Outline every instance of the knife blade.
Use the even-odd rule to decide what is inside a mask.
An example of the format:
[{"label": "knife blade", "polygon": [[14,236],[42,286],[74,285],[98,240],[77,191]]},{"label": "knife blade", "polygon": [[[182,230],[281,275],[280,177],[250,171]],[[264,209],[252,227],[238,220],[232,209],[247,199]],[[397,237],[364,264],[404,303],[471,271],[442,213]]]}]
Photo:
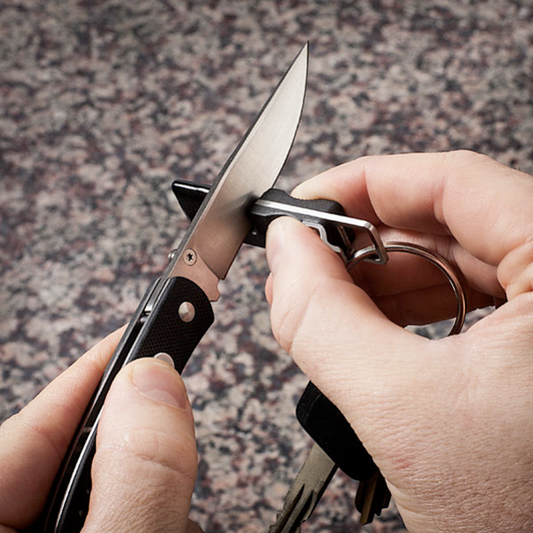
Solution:
[{"label": "knife blade", "polygon": [[299,53],[225,165],[197,211],[186,234],[173,254],[163,275],[150,286],[140,303],[106,370],[102,379],[89,404],[61,467],[37,530],[47,533],[74,533],[81,530],[87,514],[91,487],[90,470],[95,451],[96,430],[105,398],[112,381],[121,368],[129,362],[140,357],[151,357],[166,351],[172,358],[177,370],[181,372],[193,351],[215,319],[210,302],[218,300],[218,282],[225,278],[250,228],[247,212],[249,206],[274,184],[289,154],[302,113],[307,79],[308,49],[307,43]]},{"label": "knife blade", "polygon": [[[303,108],[308,64],[308,46],[305,45],[296,58],[233,154],[226,163],[215,183],[210,189],[166,271],[165,276],[187,275],[188,279],[195,279],[212,301],[218,299],[218,291],[215,285],[224,278],[250,228],[250,222],[247,216],[249,206],[275,183],[291,149]],[[190,261],[187,256],[192,252],[196,260],[191,268]]]}]

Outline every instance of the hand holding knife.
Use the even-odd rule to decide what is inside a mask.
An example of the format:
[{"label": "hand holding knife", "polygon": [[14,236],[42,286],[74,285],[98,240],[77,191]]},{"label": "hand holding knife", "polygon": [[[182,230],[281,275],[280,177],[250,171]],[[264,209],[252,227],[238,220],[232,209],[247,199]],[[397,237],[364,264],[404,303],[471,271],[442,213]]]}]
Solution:
[{"label": "hand holding knife", "polygon": [[[51,494],[44,518],[43,532],[80,532],[87,514],[91,486],[90,469],[95,450],[96,431],[103,403],[112,381],[122,367],[131,361],[143,357],[152,357],[163,351],[172,357],[176,369],[181,372],[198,343],[215,319],[210,303],[219,299],[218,282],[224,279],[243,242],[263,246],[268,222],[279,216],[293,216],[317,230],[321,237],[347,261],[358,256],[352,245],[354,232],[364,232],[368,241],[365,259],[380,264],[387,263],[387,250],[374,227],[366,221],[346,217],[340,205],[326,200],[305,201],[294,199],[273,187],[289,154],[303,109],[307,75],[308,49],[307,44],[300,52],[211,187],[175,182],[174,189],[183,208],[192,220],[189,229],[176,250],[171,254],[169,264],[163,275],[150,286],[139,305],[88,407],[62,466]],[[289,498],[287,518],[279,518],[277,531],[297,531],[301,522],[308,517],[333,474],[337,463],[344,469],[336,450],[326,452],[317,445],[310,466],[300,482],[303,488]],[[373,477],[379,472],[353,432],[346,436],[345,445],[359,449],[365,477]],[[368,507],[370,520],[388,502],[386,488],[383,482],[378,506]],[[309,428],[315,424],[300,420],[323,449],[328,447]],[[321,469],[316,466],[325,467],[326,476],[314,481],[313,475]],[[362,470],[351,476],[363,480]]]}]

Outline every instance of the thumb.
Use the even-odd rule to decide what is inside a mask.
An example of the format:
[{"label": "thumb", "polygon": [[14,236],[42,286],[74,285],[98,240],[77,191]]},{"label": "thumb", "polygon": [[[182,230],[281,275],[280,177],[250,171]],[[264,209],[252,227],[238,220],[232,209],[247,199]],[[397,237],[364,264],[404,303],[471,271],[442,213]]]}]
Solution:
[{"label": "thumb", "polygon": [[[341,259],[311,230],[293,219],[280,217],[270,225],[267,236],[267,257],[272,275],[267,287],[267,295],[271,304],[271,321],[273,332],[281,346],[288,351],[302,370],[341,410],[349,421],[360,420],[363,406],[366,415],[373,418],[372,407],[382,410],[387,403],[394,405],[393,396],[405,387],[406,380],[412,379],[411,384],[420,381],[423,373],[421,351],[428,351],[429,341],[410,333],[388,320],[363,290],[354,284]],[[368,398],[373,398],[373,405],[365,405]],[[402,391],[403,400],[407,394]]]},{"label": "thumb", "polygon": [[126,366],[117,376],[108,394],[98,427],[96,452],[92,468],[92,489],[89,512],[83,531],[129,531],[169,531],[182,533],[193,530],[188,522],[188,512],[196,475],[197,457],[192,413],[183,382],[179,374],[168,364],[156,359],[140,359]]}]

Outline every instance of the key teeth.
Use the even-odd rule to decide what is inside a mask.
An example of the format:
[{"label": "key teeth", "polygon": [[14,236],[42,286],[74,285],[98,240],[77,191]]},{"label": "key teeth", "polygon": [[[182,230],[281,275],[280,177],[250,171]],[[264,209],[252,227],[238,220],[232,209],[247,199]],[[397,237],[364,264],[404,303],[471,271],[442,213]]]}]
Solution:
[{"label": "key teeth", "polygon": [[276,515],[276,520],[275,524],[271,525],[269,529],[269,533],[300,533],[301,528],[301,524],[309,519],[321,496],[314,491],[310,491],[303,485],[297,493],[289,492],[285,498],[283,510]]},{"label": "key teeth", "polygon": [[281,512],[278,512],[276,515],[276,519],[274,524],[270,525],[268,532],[269,533],[275,533],[275,528],[276,528],[280,518]]},{"label": "key teeth", "polygon": [[300,525],[309,518],[337,469],[336,465],[330,458],[318,445],[314,444],[304,464],[292,484],[284,500],[283,508],[275,524],[270,528],[269,533],[299,533]]},{"label": "key teeth", "polygon": [[299,529],[292,529],[286,530],[287,526],[290,525],[290,520],[302,497],[305,487],[302,485],[297,492],[293,491],[292,487],[284,498],[283,507],[281,511],[276,514],[276,521],[269,529],[269,533],[294,533],[298,533]]}]

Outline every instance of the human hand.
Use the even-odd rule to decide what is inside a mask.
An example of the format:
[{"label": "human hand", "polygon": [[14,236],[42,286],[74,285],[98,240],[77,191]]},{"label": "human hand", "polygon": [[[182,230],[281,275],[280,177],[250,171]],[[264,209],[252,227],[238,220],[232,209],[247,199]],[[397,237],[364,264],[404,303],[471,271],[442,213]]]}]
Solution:
[{"label": "human hand", "polygon": [[[191,533],[201,532],[200,528],[187,518],[196,474],[197,458],[192,413],[183,383],[178,373],[166,363],[152,359],[140,359],[126,366],[116,377],[107,396],[97,431],[97,447],[92,469],[92,489],[89,513],[82,532],[130,532],[161,531]],[[88,402],[123,332],[119,330],[99,343],[56,379],[19,413],[0,425],[0,533],[6,533],[26,529],[35,522],[43,509],[54,478]]]},{"label": "human hand", "polygon": [[291,219],[279,219],[270,226],[267,237],[267,255],[272,274],[266,286],[274,335],[312,381],[341,409],[384,475],[405,523],[411,532],[533,532],[533,424],[531,416],[533,404],[533,208],[533,178],[499,164],[485,156],[468,152],[362,158],[331,170],[303,184],[293,194],[298,197],[332,199],[342,204],[348,215],[365,219],[376,225],[384,241],[405,239],[431,249],[448,259],[462,275],[470,308],[482,307],[506,296],[509,301],[462,334],[439,340],[429,340],[409,332],[398,325],[427,323],[455,315],[455,297],[444,279],[437,279],[434,267],[405,254],[391,254],[390,266],[358,265],[356,279],[369,293],[354,284],[342,261],[311,230]]}]

